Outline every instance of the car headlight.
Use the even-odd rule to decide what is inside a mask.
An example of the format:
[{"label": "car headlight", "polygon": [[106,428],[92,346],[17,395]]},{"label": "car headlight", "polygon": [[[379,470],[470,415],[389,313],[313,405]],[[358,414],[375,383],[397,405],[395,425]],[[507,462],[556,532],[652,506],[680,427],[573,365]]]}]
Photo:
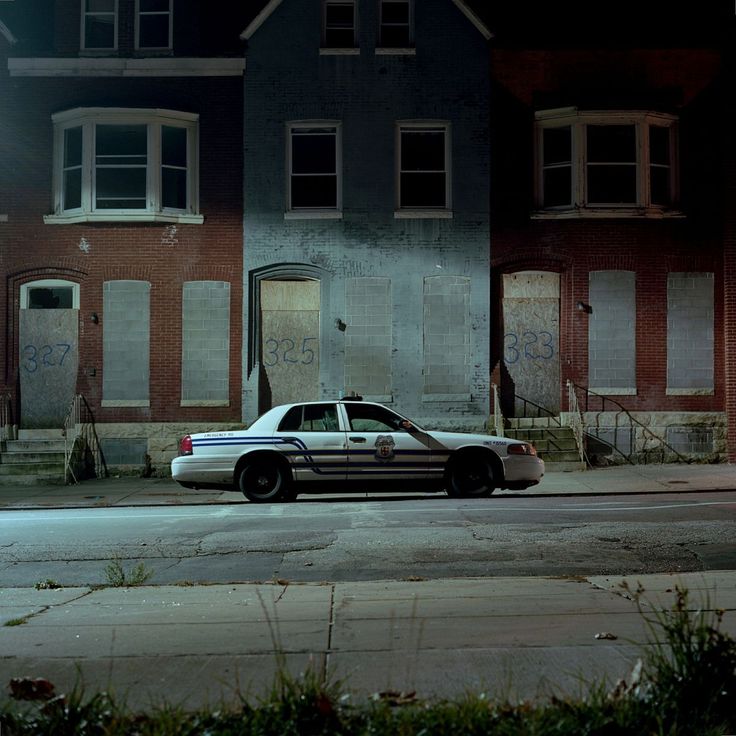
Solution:
[{"label": "car headlight", "polygon": [[537,454],[536,448],[532,445],[528,443],[516,443],[508,445],[507,452],[510,455],[517,455],[536,456]]}]

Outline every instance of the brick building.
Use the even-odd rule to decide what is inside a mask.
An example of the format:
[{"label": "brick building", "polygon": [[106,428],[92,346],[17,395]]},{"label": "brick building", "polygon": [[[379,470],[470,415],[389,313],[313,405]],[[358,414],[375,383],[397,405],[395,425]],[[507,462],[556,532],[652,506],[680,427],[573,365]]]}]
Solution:
[{"label": "brick building", "polygon": [[93,415],[107,464],[165,464],[173,456],[181,429],[241,423],[242,190],[242,113],[244,60],[236,29],[244,22],[240,11],[225,9],[214,20],[201,2],[114,0],[108,2],[24,0],[23,7],[6,8],[19,22],[3,75],[1,208],[2,277],[0,284],[2,391],[11,396],[15,422],[29,437],[58,432],[75,394],[82,394]]},{"label": "brick building", "polygon": [[494,321],[493,358],[503,390],[505,415],[521,414],[527,400],[556,414],[568,411],[568,381],[572,381],[590,432],[605,441],[593,450],[608,455],[611,443],[626,455],[664,446],[689,457],[733,457],[734,447],[727,444],[727,344],[724,329],[724,280],[722,239],[720,87],[722,76],[719,24],[730,22],[723,10],[694,17],[669,6],[665,25],[660,4],[654,3],[647,9],[622,4],[608,21],[581,34],[571,20],[575,12],[538,14],[534,23],[510,10],[493,26],[491,118],[492,146],[491,271]]},{"label": "brick building", "polygon": [[489,267],[488,30],[467,4],[458,0],[355,2],[272,0],[245,30],[247,69],[245,77],[245,280],[249,293],[243,318],[249,341],[244,357],[244,415],[249,419],[271,404],[300,399],[334,398],[349,391],[389,404],[431,426],[482,427],[489,414]]}]

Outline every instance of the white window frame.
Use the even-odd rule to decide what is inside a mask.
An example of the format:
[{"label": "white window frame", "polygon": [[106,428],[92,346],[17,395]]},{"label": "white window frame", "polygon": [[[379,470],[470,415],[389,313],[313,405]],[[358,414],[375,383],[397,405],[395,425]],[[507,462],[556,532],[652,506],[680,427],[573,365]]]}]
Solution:
[{"label": "white window frame", "polygon": [[[135,49],[141,51],[163,51],[172,50],[173,46],[173,0],[168,0],[168,11],[140,11],[140,0],[136,0],[135,11]],[[166,46],[155,47],[149,46],[142,47],[140,44],[140,25],[141,15],[164,15],[168,15],[168,42]]]},{"label": "white window frame", "polygon": [[[161,109],[113,108],[77,108],[52,115],[54,130],[54,163],[53,186],[54,213],[43,218],[46,224],[63,224],[100,221],[156,221],[201,224],[204,218],[199,213],[198,188],[199,173],[198,132],[198,114]],[[146,207],[139,209],[95,209],[95,180],[96,170],[94,146],[95,126],[100,124],[147,125]],[[185,208],[164,208],[162,202],[161,134],[163,126],[180,127],[187,130],[187,202]],[[67,129],[82,126],[82,175],[80,207],[67,210],[63,209],[64,191],[64,133]]]},{"label": "white window frame", "polygon": [[118,50],[119,7],[119,0],[114,0],[114,9],[113,13],[106,13],[114,15],[114,31],[113,33],[114,39],[112,47],[88,47],[85,42],[86,36],[86,21],[88,16],[97,16],[101,13],[87,12],[86,8],[87,0],[81,0],[80,9],[81,7],[80,22],[80,49],[83,51],[109,52]]},{"label": "white window frame", "polygon": [[377,0],[378,7],[377,10],[378,23],[377,30],[377,39],[378,43],[375,50],[375,55],[415,55],[416,51],[414,44],[414,0],[400,0],[407,4],[408,8],[408,26],[409,44],[403,47],[397,46],[387,46],[383,44],[382,32],[383,24],[383,7],[385,2],[398,1],[398,0]]},{"label": "white window frame", "polygon": [[80,286],[78,283],[61,279],[42,279],[24,283],[20,287],[20,309],[29,309],[29,290],[38,288],[72,287],[72,309],[80,309]]},{"label": "white window frame", "polygon": [[[322,0],[321,19],[321,45],[319,51],[320,55],[358,55],[360,52],[358,41],[359,36],[358,19],[358,4],[357,0]],[[343,47],[327,46],[327,7],[330,5],[351,5],[353,8],[353,42],[351,46]]]},{"label": "white window frame", "polygon": [[[540,218],[571,217],[682,217],[682,213],[676,208],[679,192],[679,168],[677,152],[678,117],[669,114],[647,111],[580,111],[576,108],[537,111],[535,130],[535,190],[536,210],[533,217]],[[588,125],[612,126],[617,125],[634,126],[636,135],[636,201],[632,203],[588,203],[587,186],[587,140],[586,129]],[[544,131],[548,129],[569,127],[571,132],[571,204],[544,206],[544,160],[543,141]],[[669,166],[670,204],[664,205],[651,203],[649,130],[653,127],[663,127],[669,129]]]},{"label": "white window frame", "polygon": [[[286,206],[285,219],[342,219],[342,125],[340,121],[328,120],[309,120],[305,121],[291,121],[286,124]],[[323,208],[293,207],[292,202],[292,133],[301,129],[316,129],[333,130],[335,135],[336,201],[335,207]]]},{"label": "white window frame", "polygon": [[[395,209],[394,216],[398,219],[449,219],[453,217],[452,206],[452,159],[451,152],[452,130],[450,122],[433,120],[406,120],[397,122],[395,128]],[[443,129],[444,135],[445,204],[441,207],[401,207],[401,154],[402,132],[414,130],[429,130]]]}]

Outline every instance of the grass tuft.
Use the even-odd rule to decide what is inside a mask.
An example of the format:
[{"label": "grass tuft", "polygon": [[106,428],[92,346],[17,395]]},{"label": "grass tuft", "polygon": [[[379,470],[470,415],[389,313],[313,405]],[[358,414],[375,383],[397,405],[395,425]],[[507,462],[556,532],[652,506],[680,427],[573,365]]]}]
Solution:
[{"label": "grass tuft", "polygon": [[131,587],[143,585],[153,576],[153,570],[147,569],[143,562],[140,562],[131,569],[130,573],[126,573],[120,557],[116,554],[105,568],[104,573],[108,585],[112,587]]}]

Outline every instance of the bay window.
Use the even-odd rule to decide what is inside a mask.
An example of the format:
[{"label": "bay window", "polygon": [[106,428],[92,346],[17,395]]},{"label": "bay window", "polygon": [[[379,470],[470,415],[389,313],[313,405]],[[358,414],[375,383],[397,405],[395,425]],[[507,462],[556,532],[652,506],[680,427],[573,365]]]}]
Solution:
[{"label": "bay window", "polygon": [[55,129],[54,214],[44,218],[49,223],[129,219],[192,222],[202,222],[202,217],[198,215],[197,186],[197,151],[198,115],[166,110],[103,108],[80,108],[56,114],[52,117]]},{"label": "bay window", "polygon": [[539,214],[609,214],[637,215],[672,214],[677,200],[676,153],[676,117],[659,113],[628,111],[602,111],[580,112],[573,108],[539,112],[536,116],[536,197]]}]

